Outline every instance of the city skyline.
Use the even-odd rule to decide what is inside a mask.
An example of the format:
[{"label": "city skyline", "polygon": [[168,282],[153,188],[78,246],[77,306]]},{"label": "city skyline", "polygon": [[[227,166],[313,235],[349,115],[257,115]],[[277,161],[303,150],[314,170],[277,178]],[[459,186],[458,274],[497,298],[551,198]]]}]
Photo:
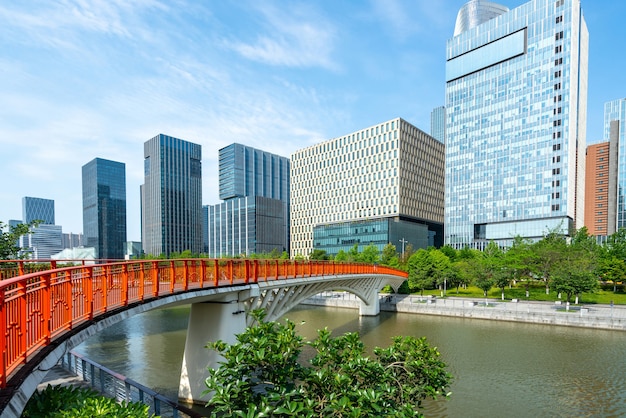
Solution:
[{"label": "city skyline", "polygon": [[[128,240],[140,241],[139,187],[143,181],[143,143],[159,133],[182,138],[203,146],[203,204],[218,204],[218,149],[237,142],[288,157],[295,151],[398,116],[429,133],[431,111],[445,102],[445,41],[452,36],[457,12],[466,1],[407,1],[351,3],[320,1],[291,3],[286,6],[276,2],[216,2],[204,5],[160,2],[124,4],[89,2],[53,4],[20,3],[0,6],[0,15],[6,23],[0,30],[3,54],[0,60],[2,103],[0,130],[3,155],[8,156],[1,173],[7,181],[0,192],[0,221],[20,218],[22,196],[34,196],[56,201],[56,222],[66,232],[83,232],[80,170],[83,162],[97,157],[123,162],[127,166]],[[626,58],[614,52],[626,38],[620,28],[620,18],[626,11],[626,3],[583,0],[582,5],[590,36],[587,141],[589,145],[603,140],[603,110],[606,102],[626,97],[626,75],[620,72]],[[508,0],[496,2],[512,9],[526,2]]]}]

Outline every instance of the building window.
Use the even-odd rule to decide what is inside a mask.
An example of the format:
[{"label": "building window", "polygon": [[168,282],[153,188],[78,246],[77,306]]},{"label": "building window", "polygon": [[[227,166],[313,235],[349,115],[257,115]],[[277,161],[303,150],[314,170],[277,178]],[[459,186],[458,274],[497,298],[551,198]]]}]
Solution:
[{"label": "building window", "polygon": [[560,174],[560,168],[554,168],[552,171],[553,175],[557,175]]},{"label": "building window", "polygon": [[560,209],[560,205],[558,204],[555,204],[551,205],[552,212],[553,211],[559,211]]},{"label": "building window", "polygon": [[552,181],[552,186],[555,187],[560,187],[560,180],[554,180],[556,181]]},{"label": "building window", "polygon": [[561,31],[559,32],[555,35],[555,39],[558,40],[563,39],[564,33],[565,32]]},{"label": "building window", "polygon": [[[563,16],[561,15],[556,17],[556,22],[557,24],[563,22]],[[557,5],[558,7],[558,3],[557,1]]]}]

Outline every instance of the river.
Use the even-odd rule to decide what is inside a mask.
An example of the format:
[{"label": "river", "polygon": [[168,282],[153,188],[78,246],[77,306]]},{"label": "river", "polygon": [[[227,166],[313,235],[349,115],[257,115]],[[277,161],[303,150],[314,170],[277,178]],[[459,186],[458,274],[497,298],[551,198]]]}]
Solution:
[{"label": "river", "polygon": [[[453,377],[450,398],[428,403],[423,411],[427,417],[611,417],[626,416],[626,336],[624,332],[459,318],[383,312],[377,317],[359,317],[357,310],[300,306],[285,316],[299,325],[298,329],[307,338],[314,338],[317,329],[328,327],[336,335],[350,331],[358,331],[367,347],[387,347],[395,335],[425,336],[432,346],[436,346]],[[91,359],[175,399],[177,393],[189,308],[181,307],[150,312],[129,318],[81,344],[76,350]]]}]

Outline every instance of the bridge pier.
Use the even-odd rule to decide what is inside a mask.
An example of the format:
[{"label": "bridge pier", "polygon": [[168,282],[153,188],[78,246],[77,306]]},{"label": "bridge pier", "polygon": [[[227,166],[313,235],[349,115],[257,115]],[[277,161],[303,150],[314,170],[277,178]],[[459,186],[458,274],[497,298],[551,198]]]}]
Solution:
[{"label": "bridge pier", "polygon": [[378,316],[380,313],[380,308],[378,291],[372,295],[368,295],[368,301],[366,302],[362,299],[360,299],[360,303],[359,312],[360,316]]},{"label": "bridge pier", "polygon": [[208,376],[207,367],[217,368],[222,358],[215,352],[205,347],[208,342],[221,340],[229,344],[236,343],[236,335],[246,330],[246,317],[244,301],[258,294],[258,288],[227,295],[222,298],[205,302],[192,304],[190,312],[181,372],[178,396],[180,400],[190,403],[204,404],[208,401],[209,395],[201,395],[206,388],[205,381]]}]

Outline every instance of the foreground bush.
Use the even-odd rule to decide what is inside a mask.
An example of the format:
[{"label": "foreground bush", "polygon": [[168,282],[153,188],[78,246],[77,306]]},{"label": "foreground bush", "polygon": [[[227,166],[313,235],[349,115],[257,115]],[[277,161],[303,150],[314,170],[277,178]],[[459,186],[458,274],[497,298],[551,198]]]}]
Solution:
[{"label": "foreground bush", "polygon": [[[296,332],[294,323],[263,322],[263,311],[254,311],[258,324],[237,336],[237,343],[230,345],[220,341],[206,345],[225,358],[218,369],[210,369],[206,384],[211,398],[207,405],[212,408],[214,417],[275,417],[279,416],[312,417],[417,417],[423,400],[441,395],[448,396],[445,391],[451,379],[436,349],[429,346],[425,338],[395,337],[389,348],[375,348],[373,357],[366,356],[358,333],[348,333],[338,337],[331,337],[329,330],[321,330],[314,341],[305,343]],[[306,347],[315,352],[308,365],[301,361],[301,351]]]},{"label": "foreground bush", "polygon": [[131,402],[118,403],[114,399],[102,396],[93,390],[84,388],[54,386],[48,385],[45,390],[36,392],[31,398],[24,409],[22,417],[29,418],[76,418],[99,417],[122,418],[148,418],[156,416],[149,413],[149,407],[141,403]]}]

